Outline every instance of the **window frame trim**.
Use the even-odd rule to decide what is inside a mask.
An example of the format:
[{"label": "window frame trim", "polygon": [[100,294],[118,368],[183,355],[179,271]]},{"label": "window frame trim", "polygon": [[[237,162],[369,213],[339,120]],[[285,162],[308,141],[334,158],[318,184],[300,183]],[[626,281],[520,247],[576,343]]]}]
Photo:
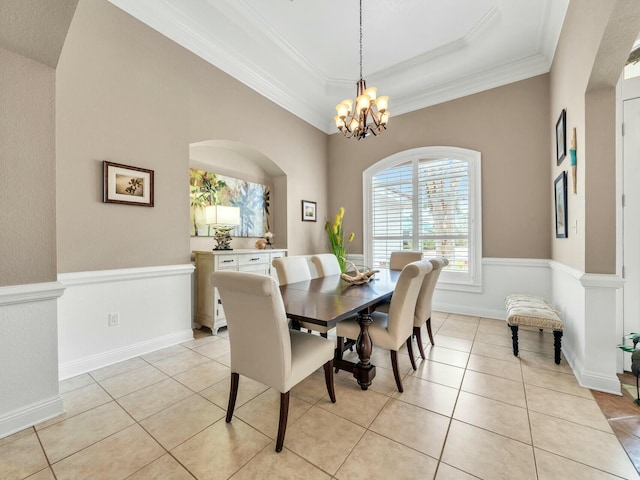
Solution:
[{"label": "window frame trim", "polygon": [[[467,161],[469,169],[469,197],[470,201],[469,228],[469,257],[471,265],[464,281],[455,281],[454,274],[450,276],[444,271],[438,280],[438,288],[450,290],[482,293],[482,205],[481,152],[465,148],[446,146],[432,146],[430,147],[420,147],[403,151],[389,156],[368,167],[363,173],[363,249],[364,261],[367,265],[372,263],[372,242],[373,228],[370,220],[372,211],[372,179],[379,172],[402,163],[412,162],[412,168],[415,173],[417,162],[422,160],[450,158]],[[413,182],[417,182],[417,178],[414,172]]]}]

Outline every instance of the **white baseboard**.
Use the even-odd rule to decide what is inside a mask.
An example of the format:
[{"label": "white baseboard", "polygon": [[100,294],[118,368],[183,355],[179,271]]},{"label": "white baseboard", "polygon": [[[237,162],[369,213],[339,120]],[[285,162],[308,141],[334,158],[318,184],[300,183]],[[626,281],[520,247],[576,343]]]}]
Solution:
[{"label": "white baseboard", "polygon": [[64,408],[61,396],[57,395],[48,399],[34,403],[25,407],[8,412],[0,417],[0,439],[20,431],[29,426],[37,424],[64,413]]},{"label": "white baseboard", "polygon": [[193,331],[190,329],[160,337],[119,348],[84,357],[80,359],[59,365],[59,375],[60,381],[68,378],[132,358],[149,353],[153,351],[175,345],[193,339]]}]

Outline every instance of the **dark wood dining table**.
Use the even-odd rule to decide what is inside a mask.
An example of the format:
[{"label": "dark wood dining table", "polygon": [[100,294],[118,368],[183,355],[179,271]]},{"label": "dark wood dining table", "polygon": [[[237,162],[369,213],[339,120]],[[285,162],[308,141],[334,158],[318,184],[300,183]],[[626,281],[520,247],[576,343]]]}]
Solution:
[{"label": "dark wood dining table", "polygon": [[342,359],[340,354],[334,360],[335,368],[352,372],[362,389],[366,390],[371,384],[376,372],[370,361],[372,346],[368,328],[372,321],[371,314],[378,304],[389,300],[395,288],[400,271],[382,269],[374,275],[369,283],[361,285],[350,284],[338,275],[327,276],[280,286],[287,316],[294,321],[302,321],[330,328],[335,327],[338,322],[356,316],[360,325],[360,332],[356,344],[359,362],[355,363]]}]

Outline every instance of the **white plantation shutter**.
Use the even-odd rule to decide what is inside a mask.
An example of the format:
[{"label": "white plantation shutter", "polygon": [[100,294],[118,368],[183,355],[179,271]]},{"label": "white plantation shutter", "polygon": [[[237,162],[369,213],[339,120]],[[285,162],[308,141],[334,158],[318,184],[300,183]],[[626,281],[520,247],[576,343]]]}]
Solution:
[{"label": "white plantation shutter", "polygon": [[469,236],[469,213],[468,162],[449,158],[433,160],[420,160],[417,167],[418,173],[418,190],[417,201],[419,212],[419,241],[422,249],[428,256],[443,256],[449,259],[449,265],[446,269],[464,272],[468,272]]},{"label": "white plantation shutter", "polygon": [[374,245],[373,252],[373,266],[386,266],[391,251],[402,250],[406,246],[410,249],[413,233],[413,167],[411,163],[406,163],[384,170],[374,177],[372,184],[372,224]]},{"label": "white plantation shutter", "polygon": [[443,256],[449,259],[449,265],[442,274],[440,282],[474,285],[480,285],[481,241],[480,224],[473,219],[481,218],[480,181],[480,152],[448,147],[426,147],[395,155],[378,163],[365,172],[365,260],[374,267],[387,267],[391,251],[399,250],[423,251],[425,257]]}]

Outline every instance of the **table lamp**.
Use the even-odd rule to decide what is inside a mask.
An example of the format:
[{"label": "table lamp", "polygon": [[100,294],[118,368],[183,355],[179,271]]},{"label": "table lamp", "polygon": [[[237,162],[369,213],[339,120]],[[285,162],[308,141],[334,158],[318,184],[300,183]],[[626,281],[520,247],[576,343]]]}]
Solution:
[{"label": "table lamp", "polygon": [[215,231],[214,238],[216,242],[216,247],[212,250],[234,250],[230,247],[231,237],[230,232],[235,226],[240,225],[240,207],[214,205],[212,206],[206,206],[205,211],[206,224],[213,226]]}]

